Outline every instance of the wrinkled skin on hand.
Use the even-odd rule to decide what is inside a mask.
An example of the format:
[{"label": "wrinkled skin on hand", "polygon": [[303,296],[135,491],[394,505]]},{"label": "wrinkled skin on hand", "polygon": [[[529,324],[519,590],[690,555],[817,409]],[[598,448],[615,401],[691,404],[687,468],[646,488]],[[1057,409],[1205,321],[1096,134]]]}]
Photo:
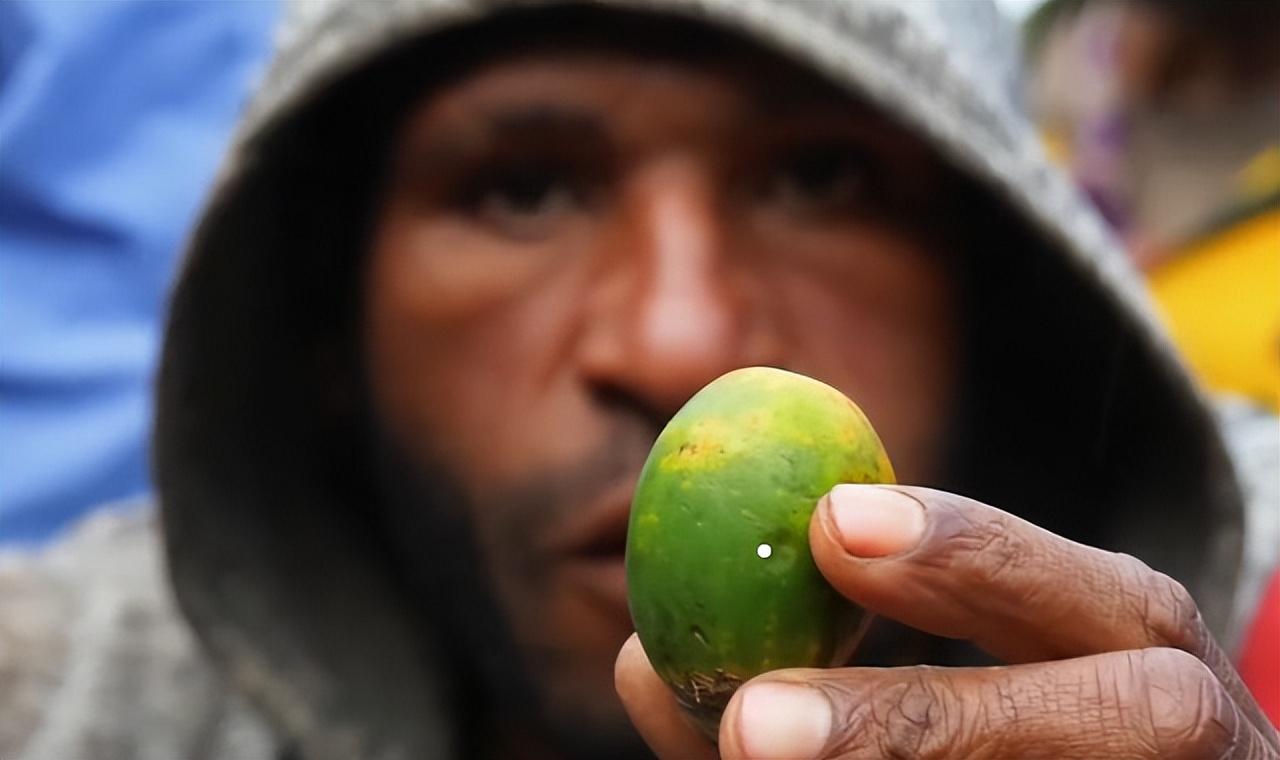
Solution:
[{"label": "wrinkled skin on hand", "polygon": [[[821,500],[810,525],[810,545],[820,570],[839,592],[872,611],[934,635],[967,639],[1008,664],[989,668],[906,667],[776,671],[758,677],[739,690],[724,713],[718,748],[722,757],[747,758],[1094,758],[1099,757],[1243,760],[1280,759],[1280,740],[1202,621],[1195,603],[1182,585],[1133,558],[1068,541],[998,509],[953,494],[913,487],[839,486]],[[619,654],[615,683],[633,721],[655,752],[666,758],[715,758],[717,750],[688,727],[633,636]]]}]

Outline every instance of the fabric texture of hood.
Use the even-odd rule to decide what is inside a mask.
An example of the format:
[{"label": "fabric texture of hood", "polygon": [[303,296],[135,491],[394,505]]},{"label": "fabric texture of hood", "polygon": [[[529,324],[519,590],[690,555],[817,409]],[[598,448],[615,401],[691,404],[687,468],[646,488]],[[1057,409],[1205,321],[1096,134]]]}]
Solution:
[{"label": "fabric texture of hood", "polygon": [[[378,535],[367,527],[364,454],[352,424],[352,389],[360,385],[346,353],[360,289],[357,262],[372,190],[369,171],[387,137],[371,84],[396,71],[409,49],[428,62],[433,44],[505,14],[552,12],[549,2],[298,2],[280,36],[280,53],[247,117],[192,243],[173,298],[159,386],[156,469],[170,569],[181,607],[222,669],[308,757],[440,758],[456,752],[455,720],[431,635],[430,611],[414,611],[386,563]],[[964,2],[743,2],[739,0],[621,0],[600,5],[630,12],[666,14],[742,36],[798,62],[870,102],[933,145],[938,153],[972,181],[985,237],[972,246],[970,374],[963,444],[956,452],[955,488],[1068,534],[1073,510],[1099,528],[1072,538],[1131,553],[1186,583],[1219,635],[1230,636],[1242,541],[1242,496],[1216,422],[1157,327],[1139,279],[1069,183],[1047,164],[1015,98],[1016,51],[993,6]]]}]

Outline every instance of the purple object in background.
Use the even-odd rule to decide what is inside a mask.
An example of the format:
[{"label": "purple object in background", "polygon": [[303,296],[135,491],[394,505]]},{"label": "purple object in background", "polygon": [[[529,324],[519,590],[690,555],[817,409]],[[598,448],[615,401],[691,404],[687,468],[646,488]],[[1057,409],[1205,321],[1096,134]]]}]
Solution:
[{"label": "purple object in background", "polygon": [[266,61],[279,8],[274,1],[64,2],[0,1],[0,543],[43,541],[96,506],[144,496],[148,491],[148,442],[152,380],[166,293],[185,235],[208,189],[254,78]]},{"label": "purple object in background", "polygon": [[1101,11],[1086,14],[1082,22],[1085,47],[1081,70],[1077,72],[1080,86],[1091,94],[1083,101],[1088,104],[1081,116],[1075,139],[1072,173],[1076,181],[1114,231],[1123,238],[1130,230],[1132,213],[1127,200],[1130,194],[1126,183],[1127,155],[1131,147],[1129,118],[1118,84],[1118,16],[1124,9],[1117,7],[1103,7]]}]

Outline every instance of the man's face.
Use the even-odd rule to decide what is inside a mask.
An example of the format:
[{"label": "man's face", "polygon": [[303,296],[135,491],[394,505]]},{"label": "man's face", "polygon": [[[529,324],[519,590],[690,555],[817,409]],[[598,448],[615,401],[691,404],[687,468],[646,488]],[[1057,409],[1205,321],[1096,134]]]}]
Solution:
[{"label": "man's face", "polygon": [[429,94],[413,112],[394,151],[395,173],[375,228],[366,286],[365,337],[372,391],[379,419],[412,460],[447,474],[460,492],[490,578],[477,582],[477,594],[491,587],[551,719],[626,730],[612,687],[612,661],[630,630],[622,558],[631,487],[659,428],[697,389],[731,368],[769,364],[808,374],[840,388],[860,404],[877,427],[903,482],[927,482],[935,471],[956,372],[955,310],[946,252],[925,226],[938,167],[920,144],[866,108],[773,61],[683,61],[581,50],[519,55],[492,62]]}]

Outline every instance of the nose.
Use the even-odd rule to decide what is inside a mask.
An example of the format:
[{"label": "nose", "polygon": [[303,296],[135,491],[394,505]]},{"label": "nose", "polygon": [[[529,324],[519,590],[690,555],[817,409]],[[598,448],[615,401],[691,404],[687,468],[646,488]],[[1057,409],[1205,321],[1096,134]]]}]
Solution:
[{"label": "nose", "polygon": [[579,353],[579,365],[590,383],[629,395],[663,417],[674,413],[694,392],[724,372],[749,364],[770,363],[768,353],[759,337],[759,299],[751,297],[744,270],[729,258],[722,210],[711,173],[692,159],[672,158],[650,166],[630,181],[604,243],[603,264],[592,284]]}]

